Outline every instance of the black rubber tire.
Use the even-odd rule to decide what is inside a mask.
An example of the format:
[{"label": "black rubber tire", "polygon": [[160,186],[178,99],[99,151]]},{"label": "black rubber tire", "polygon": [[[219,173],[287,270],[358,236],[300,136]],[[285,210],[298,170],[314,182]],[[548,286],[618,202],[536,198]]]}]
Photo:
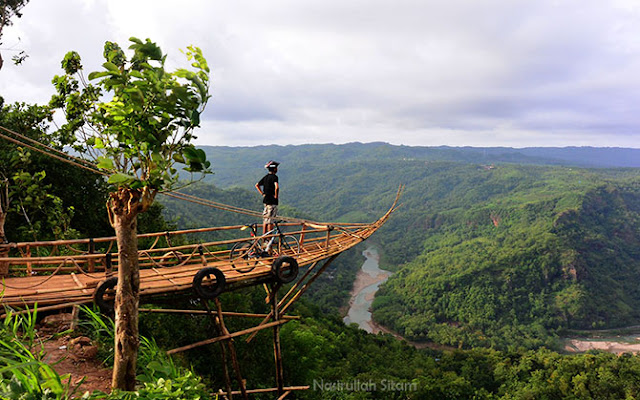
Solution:
[{"label": "black rubber tire", "polygon": [[272,266],[272,272],[278,282],[283,283],[289,283],[296,279],[299,269],[298,263],[293,257],[289,256],[279,256],[274,262]]},{"label": "black rubber tire", "polygon": [[223,292],[226,281],[224,274],[218,269],[214,267],[205,267],[196,273],[193,279],[192,285],[194,290],[199,297],[203,299],[214,299]]},{"label": "black rubber tire", "polygon": [[257,266],[258,262],[258,256],[247,254],[251,249],[252,243],[245,242],[235,243],[230,252],[230,259],[232,267],[241,273],[247,273],[253,270]]},{"label": "black rubber tire", "polygon": [[286,255],[293,256],[299,254],[299,244],[298,240],[295,236],[291,235],[285,235],[278,238],[277,245],[275,250],[277,254],[276,256]]},{"label": "black rubber tire", "polygon": [[[115,288],[118,281],[118,277],[112,277],[107,279],[99,284],[94,292],[93,297],[93,301],[99,308],[103,314],[112,314],[114,310]],[[105,296],[108,290],[113,290],[114,299],[110,300],[106,300]]]}]

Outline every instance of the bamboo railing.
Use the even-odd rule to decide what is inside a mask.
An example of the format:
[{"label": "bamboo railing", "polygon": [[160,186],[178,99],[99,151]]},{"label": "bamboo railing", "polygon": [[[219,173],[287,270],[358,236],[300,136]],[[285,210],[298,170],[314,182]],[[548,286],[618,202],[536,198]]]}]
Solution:
[{"label": "bamboo railing", "polygon": [[[139,243],[147,243],[146,247],[139,250],[140,282],[140,297],[191,291],[194,275],[204,267],[215,267],[223,273],[226,281],[226,290],[265,282],[273,279],[272,265],[276,257],[286,255],[294,258],[300,267],[305,266],[343,252],[366,239],[384,223],[395,208],[395,202],[393,207],[377,221],[367,224],[332,223],[326,224],[305,221],[280,224],[283,232],[296,238],[300,245],[296,249],[259,258],[251,271],[244,273],[234,267],[230,259],[230,252],[233,244],[245,242],[249,243],[256,239],[238,231],[245,226],[241,225],[142,234],[138,236]],[[2,278],[2,304],[15,308],[23,308],[38,303],[39,307],[60,308],[71,305],[91,302],[97,286],[109,278],[117,274],[118,264],[116,237],[4,244],[5,255],[0,258],[0,266],[4,267],[6,277]],[[217,240],[198,240],[198,236],[210,238],[212,234],[235,234],[236,238]]]}]

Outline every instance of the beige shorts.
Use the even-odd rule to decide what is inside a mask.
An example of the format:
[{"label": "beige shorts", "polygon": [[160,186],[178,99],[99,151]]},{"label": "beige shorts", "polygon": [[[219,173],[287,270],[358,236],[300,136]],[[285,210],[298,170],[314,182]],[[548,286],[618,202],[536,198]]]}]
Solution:
[{"label": "beige shorts", "polygon": [[274,222],[272,221],[276,218],[278,205],[270,205],[266,204],[264,205],[263,216],[263,223],[265,224],[269,224]]}]

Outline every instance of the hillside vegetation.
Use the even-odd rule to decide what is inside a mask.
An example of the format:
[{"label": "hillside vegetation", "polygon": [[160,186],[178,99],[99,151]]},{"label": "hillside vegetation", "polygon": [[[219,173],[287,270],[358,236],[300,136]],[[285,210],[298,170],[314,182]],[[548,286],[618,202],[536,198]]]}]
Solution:
[{"label": "hillside vegetation", "polygon": [[[382,265],[398,272],[380,290],[374,303],[374,319],[410,338],[458,346],[526,347],[553,346],[555,336],[568,328],[582,329],[624,326],[640,322],[640,291],[637,284],[640,270],[640,173],[635,169],[604,169],[590,170],[566,167],[513,164],[473,164],[465,162],[429,161],[391,156],[370,160],[355,151],[353,145],[345,145],[332,152],[317,154],[309,164],[297,157],[311,157],[304,147],[290,146],[277,149],[289,151],[290,158],[281,159],[282,200],[295,214],[323,220],[371,221],[383,213],[391,203],[399,184],[406,184],[401,207],[383,228],[370,239],[382,248]],[[234,149],[233,159],[246,160],[259,149]],[[395,152],[398,148],[372,144],[365,147],[368,151]],[[248,178],[237,168],[240,181],[259,178],[261,171]],[[339,286],[345,282],[327,281],[323,284]],[[241,189],[251,190],[252,184],[240,185]],[[314,165],[318,160],[328,160],[323,166]],[[337,162],[339,155],[351,161]]]},{"label": "hillside vegetation", "polygon": [[[204,182],[185,189],[187,193],[246,208],[261,209],[260,198],[252,186],[264,172],[262,164],[270,158],[281,160],[282,214],[328,221],[373,221],[388,209],[400,184],[406,185],[399,210],[370,240],[382,249],[384,267],[397,271],[379,293],[374,303],[374,318],[410,338],[434,341],[466,348],[451,352],[417,350],[388,335],[370,335],[352,326],[345,327],[336,311],[345,307],[357,268],[361,265],[360,248],[340,256],[292,311],[303,318],[282,327],[286,384],[373,382],[382,390],[382,381],[401,383],[404,390],[363,392],[310,390],[298,397],[311,399],[422,398],[465,399],[561,398],[600,399],[636,398],[640,396],[640,357],[600,353],[566,356],[543,348],[524,350],[554,343],[554,337],[568,328],[593,328],[620,326],[640,322],[638,273],[640,269],[640,171],[632,169],[585,170],[561,166],[532,165],[531,158],[520,159],[528,164],[496,163],[491,167],[482,152],[472,163],[461,149],[434,149],[433,154],[445,154],[441,159],[395,153],[398,148],[382,144],[327,146],[324,153],[315,153],[323,146],[289,146],[277,149],[290,153],[267,154],[267,148],[225,149],[228,158],[214,158],[216,185]],[[141,318],[141,332],[165,350],[213,335],[210,318],[161,316],[147,313]],[[241,224],[255,219],[163,197],[164,215],[180,228]],[[250,345],[236,340],[245,379],[252,388],[273,386],[272,336],[264,332]],[[176,364],[192,367],[209,389],[224,387],[219,346],[207,346],[175,358]],[[95,219],[104,220],[104,189],[84,189],[82,196],[47,169],[46,183],[56,190],[68,189],[62,205],[76,207],[78,216],[84,204]],[[267,312],[262,287],[222,294],[226,311]],[[157,207],[140,222],[143,230],[163,231],[171,229]],[[95,235],[97,225],[70,220],[77,236]],[[4,369],[0,392],[16,389],[2,386],[18,375],[17,369]],[[191,300],[169,299],[169,307],[194,306]],[[244,329],[250,322],[228,319],[232,331]],[[176,377],[173,383],[201,381],[188,372],[186,379]],[[21,225],[16,215],[8,226]],[[167,392],[174,388],[164,385],[156,390]],[[36,361],[21,366],[40,368]],[[153,398],[178,398],[166,393]],[[411,148],[399,148],[404,152],[420,152]],[[467,348],[492,345],[495,349]],[[108,398],[130,398],[116,394]],[[18,346],[19,340],[7,341]]]},{"label": "hillside vegetation", "polygon": [[536,347],[544,344],[551,345],[548,335],[564,328],[593,328],[617,326],[635,323],[639,320],[640,292],[637,284],[640,267],[640,224],[638,183],[588,183],[582,188],[558,179],[555,170],[553,175],[541,176],[531,187],[524,181],[511,193],[464,208],[452,209],[433,216],[422,255],[406,265],[383,286],[374,303],[375,319],[410,337],[430,339],[442,343],[461,345],[486,345],[502,347],[517,345]]}]

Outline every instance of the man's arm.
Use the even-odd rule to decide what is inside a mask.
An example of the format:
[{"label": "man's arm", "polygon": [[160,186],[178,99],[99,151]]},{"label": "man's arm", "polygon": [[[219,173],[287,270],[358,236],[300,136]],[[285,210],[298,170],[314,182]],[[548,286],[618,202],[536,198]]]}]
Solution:
[{"label": "man's arm", "polygon": [[[260,188],[260,182],[257,182],[255,186],[257,190],[260,194],[264,196],[264,194],[262,190]],[[277,189],[276,192],[277,194]]]},{"label": "man's arm", "polygon": [[279,183],[276,181],[274,185],[275,185],[275,191],[274,198],[277,199],[278,199],[279,195]]}]

